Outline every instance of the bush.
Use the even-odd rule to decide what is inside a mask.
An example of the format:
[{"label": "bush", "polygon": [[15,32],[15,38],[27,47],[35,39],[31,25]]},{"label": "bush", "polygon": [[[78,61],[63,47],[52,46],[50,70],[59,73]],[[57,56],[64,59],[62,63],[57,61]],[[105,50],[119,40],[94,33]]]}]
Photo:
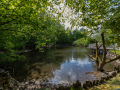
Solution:
[{"label": "bush", "polygon": [[81,38],[73,42],[73,45],[78,45],[89,46],[87,45],[93,42],[94,41],[90,38],[92,37],[84,37],[82,38]]}]

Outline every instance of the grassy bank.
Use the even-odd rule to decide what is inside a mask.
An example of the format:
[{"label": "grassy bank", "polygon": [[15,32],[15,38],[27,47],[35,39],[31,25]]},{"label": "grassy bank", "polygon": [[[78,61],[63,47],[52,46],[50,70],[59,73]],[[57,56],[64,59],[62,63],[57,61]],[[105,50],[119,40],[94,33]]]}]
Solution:
[{"label": "grassy bank", "polygon": [[[114,90],[120,90],[120,74],[119,72],[116,77],[112,78],[105,82],[100,85],[96,86],[93,87],[88,89],[89,90],[111,90],[116,89]],[[119,89],[118,89],[118,88],[119,88]]]},{"label": "grassy bank", "polygon": [[120,50],[114,50],[116,51],[112,50],[109,50],[109,51],[114,53],[117,52],[115,53],[120,55]]}]

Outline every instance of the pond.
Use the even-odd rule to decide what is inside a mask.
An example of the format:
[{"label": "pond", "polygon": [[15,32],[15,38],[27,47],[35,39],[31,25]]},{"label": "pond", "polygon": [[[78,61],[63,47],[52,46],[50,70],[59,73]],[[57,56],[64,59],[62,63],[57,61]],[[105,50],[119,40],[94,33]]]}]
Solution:
[{"label": "pond", "polygon": [[[33,80],[40,82],[48,82],[52,84],[67,83],[72,83],[77,81],[75,80],[80,80],[78,81],[83,82],[86,80],[93,80],[97,77],[93,74],[85,74],[88,72],[93,72],[97,73],[99,71],[97,71],[95,62],[86,55],[86,52],[90,54],[92,54],[92,52],[90,49],[83,47],[78,47],[71,46],[67,47],[57,47],[45,48],[44,52],[40,52],[37,50],[36,50],[22,54],[27,57],[26,58],[26,59],[21,61],[17,61],[17,62],[14,66],[14,75],[13,77],[17,80],[21,82],[23,82]],[[104,67],[104,69],[109,71],[113,70],[114,67],[115,66],[110,63]]]}]

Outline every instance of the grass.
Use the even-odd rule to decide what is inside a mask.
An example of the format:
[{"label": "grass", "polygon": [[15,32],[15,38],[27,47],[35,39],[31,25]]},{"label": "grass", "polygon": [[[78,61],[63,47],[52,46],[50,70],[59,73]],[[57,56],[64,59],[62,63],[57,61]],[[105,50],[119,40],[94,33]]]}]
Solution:
[{"label": "grass", "polygon": [[[91,88],[88,89],[91,90],[114,90],[114,89],[120,90],[120,75],[119,73],[116,77],[110,79],[104,83],[100,84],[102,85],[95,86]],[[118,88],[119,88],[119,89],[118,89]]]},{"label": "grass", "polygon": [[116,51],[116,55],[117,54],[119,54],[120,56],[120,50],[116,50],[114,51],[115,50],[108,50],[111,52],[115,53],[115,52]]}]

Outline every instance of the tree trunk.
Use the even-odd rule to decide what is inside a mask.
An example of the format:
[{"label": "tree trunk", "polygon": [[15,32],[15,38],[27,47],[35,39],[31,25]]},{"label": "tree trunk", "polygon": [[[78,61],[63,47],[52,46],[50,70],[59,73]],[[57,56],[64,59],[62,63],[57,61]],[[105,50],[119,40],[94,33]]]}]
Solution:
[{"label": "tree trunk", "polygon": [[101,62],[97,68],[97,70],[102,71],[104,71],[103,66],[104,68],[105,62]]},{"label": "tree trunk", "polygon": [[99,66],[98,55],[98,45],[96,40],[96,62],[97,68]]},{"label": "tree trunk", "polygon": [[[96,43],[96,58],[95,58],[87,53],[86,53],[88,56],[96,61],[97,69],[97,70],[102,71],[104,71],[103,66],[104,68],[104,65],[115,60],[119,59],[120,57],[120,56],[118,56],[112,59],[108,60],[106,60],[106,50],[104,36],[104,31],[101,35],[102,39],[102,43],[104,43],[98,47],[97,40]],[[102,60],[99,56],[98,49],[99,51],[99,49],[103,44],[103,56]],[[98,60],[99,57],[100,63]]]},{"label": "tree trunk", "polygon": [[101,34],[103,46],[103,56],[102,63],[101,61],[97,69],[100,71],[103,71],[103,68],[105,64],[106,58],[106,50],[104,37],[104,32]]}]

